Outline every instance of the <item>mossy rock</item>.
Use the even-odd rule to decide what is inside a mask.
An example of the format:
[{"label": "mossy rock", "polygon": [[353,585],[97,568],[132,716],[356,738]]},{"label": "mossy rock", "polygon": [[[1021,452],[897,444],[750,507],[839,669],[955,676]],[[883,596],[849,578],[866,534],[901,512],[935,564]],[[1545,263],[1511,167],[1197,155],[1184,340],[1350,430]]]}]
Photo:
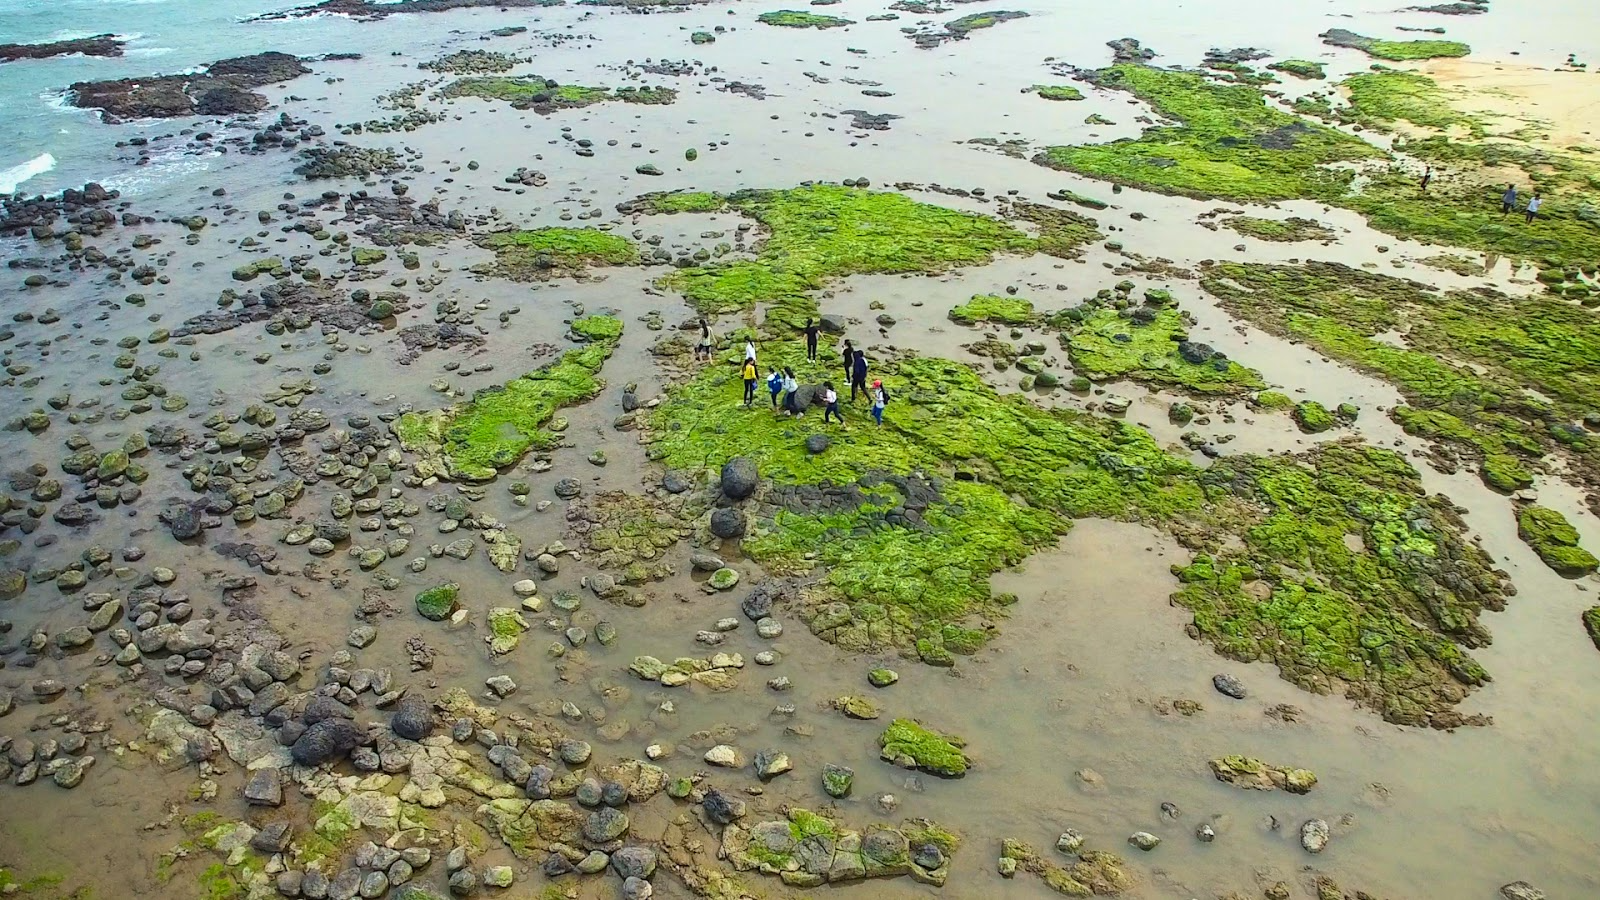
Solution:
[{"label": "mossy rock", "polygon": [[1581,618],[1584,627],[1597,649],[1600,649],[1600,606],[1588,608],[1582,613]]},{"label": "mossy rock", "polygon": [[1027,299],[1010,296],[986,295],[974,295],[970,301],[952,308],[948,315],[950,320],[959,324],[970,325],[993,323],[1019,326],[1028,324],[1035,319],[1034,304]]},{"label": "mossy rock", "polygon": [[435,621],[442,621],[449,618],[458,607],[460,588],[459,584],[451,582],[438,585],[420,591],[415,598],[415,604],[418,612],[426,618]]},{"label": "mossy rock", "polygon": [[352,262],[358,266],[369,266],[378,264],[387,260],[387,253],[383,250],[372,248],[353,248],[352,253]]},{"label": "mossy rock", "polygon": [[1531,487],[1534,482],[1533,473],[1528,470],[1521,460],[1509,454],[1501,453],[1490,453],[1485,456],[1480,467],[1480,477],[1485,484],[1502,492],[1510,493]]},{"label": "mossy rock", "polygon": [[962,777],[967,771],[971,762],[962,749],[966,743],[957,738],[935,732],[910,719],[895,719],[879,738],[880,754],[884,759],[892,761],[910,759],[918,769],[946,777]]},{"label": "mossy rock", "polygon": [[1323,406],[1319,402],[1307,400],[1297,403],[1293,409],[1292,416],[1295,422],[1302,432],[1313,434],[1324,432],[1333,428],[1336,423],[1335,417]]},{"label": "mossy rock", "polygon": [[1594,572],[1600,563],[1593,555],[1579,546],[1579,534],[1559,511],[1531,504],[1518,511],[1518,534],[1540,557],[1551,569],[1566,577],[1577,577]]},{"label": "mossy rock", "polygon": [[1035,85],[1027,90],[1046,100],[1059,101],[1075,101],[1085,99],[1082,91],[1072,85]]},{"label": "mossy rock", "polygon": [[854,25],[854,21],[838,17],[793,10],[781,10],[761,14],[756,18],[760,23],[781,27],[826,29]]}]

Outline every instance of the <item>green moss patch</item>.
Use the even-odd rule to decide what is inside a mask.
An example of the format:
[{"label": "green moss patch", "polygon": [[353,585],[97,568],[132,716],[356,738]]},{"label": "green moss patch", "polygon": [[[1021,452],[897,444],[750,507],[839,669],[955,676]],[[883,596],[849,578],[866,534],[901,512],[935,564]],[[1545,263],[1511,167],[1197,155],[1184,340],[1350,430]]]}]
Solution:
[{"label": "green moss patch", "polygon": [[1066,865],[1058,864],[1042,855],[1030,845],[1020,840],[1008,838],[1001,841],[1001,860],[1009,860],[1016,868],[1041,878],[1046,886],[1057,893],[1071,897],[1116,896],[1134,887],[1134,878],[1124,870],[1123,860],[1115,854],[1098,850],[1079,850]]},{"label": "green moss patch", "polygon": [[[566,352],[557,362],[501,385],[478,391],[470,401],[445,410],[406,413],[397,420],[393,430],[405,449],[423,454],[425,458],[419,465],[432,474],[463,481],[491,481],[500,469],[517,463],[529,450],[554,448],[560,441],[558,433],[545,429],[558,409],[590,399],[602,387],[597,373],[616,345],[616,338],[596,338],[583,348]],[[587,324],[581,318],[572,325],[574,332],[620,335],[620,325]]]},{"label": "green moss patch", "polygon": [[1076,87],[1069,85],[1044,85],[1033,85],[1029,90],[1044,99],[1055,101],[1073,101],[1085,99],[1083,93]]},{"label": "green moss patch", "polygon": [[1349,97],[1349,106],[1341,112],[1346,120],[1387,131],[1394,122],[1402,121],[1442,131],[1455,128],[1463,129],[1472,137],[1484,136],[1484,126],[1480,118],[1457,111],[1449,105],[1449,98],[1432,79],[1417,73],[1386,69],[1357,74],[1340,83]]},{"label": "green moss patch", "polygon": [[765,24],[782,27],[824,29],[854,25],[854,21],[838,17],[802,11],[782,10],[760,14],[756,20]]},{"label": "green moss patch", "polygon": [[1584,627],[1597,649],[1600,649],[1600,606],[1588,608],[1582,613],[1581,618]]},{"label": "green moss patch", "polygon": [[[1448,727],[1468,721],[1449,709],[1488,675],[1464,650],[1489,639],[1477,616],[1482,609],[1502,609],[1508,587],[1482,551],[1464,537],[1464,527],[1446,498],[1426,495],[1415,470],[1397,453],[1375,448],[1336,443],[1297,457],[1226,457],[1200,476],[1225,526],[1202,540],[1213,547],[1174,569],[1184,584],[1174,601],[1194,612],[1194,628],[1224,654],[1246,661],[1274,661],[1286,679],[1316,693],[1340,693],[1398,723]],[[1243,547],[1219,547],[1221,533],[1242,535]]]},{"label": "green moss patch", "polygon": [[565,84],[537,76],[490,76],[462,78],[447,85],[440,91],[440,96],[449,99],[465,97],[504,101],[519,109],[530,109],[545,115],[562,109],[579,108],[607,101],[619,101],[655,105],[667,104],[676,101],[676,91],[663,87],[627,87],[614,90],[608,88]]},{"label": "green moss patch", "polygon": [[1221,221],[1224,226],[1242,235],[1273,242],[1331,241],[1336,238],[1335,231],[1315,220],[1299,217],[1290,217],[1281,220],[1244,216],[1232,216]]},{"label": "green moss patch", "polygon": [[917,769],[947,777],[959,777],[965,774],[971,763],[962,749],[966,744],[961,739],[935,732],[910,719],[895,719],[879,738],[880,753],[884,759],[892,761],[911,761]]},{"label": "green moss patch", "polygon": [[493,274],[518,280],[542,280],[553,276],[581,274],[589,265],[618,266],[637,264],[640,251],[626,238],[592,228],[545,227],[536,229],[489,234],[478,239],[479,245],[496,252]]},{"label": "green moss patch", "polygon": [[[1277,334],[1301,340],[1326,355],[1384,378],[1397,386],[1407,402],[1391,414],[1409,433],[1441,442],[1448,451],[1484,461],[1486,481],[1506,491],[1525,486],[1540,456],[1554,451],[1569,455],[1575,477],[1590,488],[1600,486],[1600,444],[1580,422],[1600,407],[1600,379],[1589,362],[1600,357],[1600,324],[1588,310],[1555,300],[1513,298],[1488,290],[1439,294],[1426,285],[1323,261],[1297,266],[1222,264],[1206,269],[1201,286],[1219,298],[1227,310]],[[1403,332],[1404,346],[1378,336]]]},{"label": "green moss patch", "polygon": [[1358,34],[1342,29],[1332,29],[1320,35],[1326,44],[1360,50],[1373,57],[1393,61],[1406,61],[1436,58],[1464,57],[1470,53],[1470,46],[1460,42],[1441,40],[1419,40],[1399,41],[1383,40]]},{"label": "green moss patch", "polygon": [[[685,268],[662,279],[662,286],[681,292],[692,306],[704,314],[735,312],[768,303],[768,316],[789,329],[818,314],[810,293],[841,277],[856,274],[938,273],[955,267],[986,264],[1003,253],[1033,253],[1041,248],[1041,239],[1031,238],[1008,223],[986,216],[918,202],[897,193],[875,192],[826,184],[783,190],[747,190],[723,197],[728,207],[765,225],[772,233],[761,246],[755,259]],[[715,195],[668,195],[643,196],[632,208],[650,212],[703,211]]]},{"label": "green moss patch", "polygon": [[1180,388],[1202,394],[1235,395],[1265,387],[1260,374],[1208,348],[1204,350],[1186,343],[1187,326],[1178,310],[1170,307],[1152,311],[1146,308],[1141,315],[1127,316],[1114,309],[1096,309],[1084,316],[1062,336],[1075,372],[1095,382],[1127,378],[1157,386]]},{"label": "green moss patch", "polygon": [[1320,80],[1326,77],[1324,63],[1297,59],[1290,59],[1271,63],[1266,67],[1271,70],[1281,72],[1306,80]]},{"label": "green moss patch", "polygon": [[1540,557],[1551,569],[1566,577],[1577,577],[1594,572],[1600,563],[1593,555],[1579,546],[1579,533],[1559,511],[1531,504],[1523,507],[1517,512],[1518,534]]},{"label": "green moss patch", "polygon": [[1281,789],[1291,793],[1306,794],[1317,784],[1318,780],[1315,774],[1305,769],[1282,766],[1272,766],[1256,758],[1239,755],[1230,755],[1209,760],[1208,765],[1217,780],[1242,789],[1267,790]]},{"label": "green moss patch", "polygon": [[952,308],[948,315],[951,321],[965,325],[992,323],[1011,325],[1025,325],[1035,320],[1034,304],[1027,299],[1010,296],[986,295],[974,295],[970,301]]},{"label": "green moss patch", "polygon": [[1299,198],[1335,198],[1346,192],[1352,174],[1323,167],[1330,163],[1359,161],[1383,156],[1378,149],[1357,138],[1268,106],[1258,88],[1218,83],[1199,73],[1159,69],[1137,64],[1119,64],[1091,73],[1091,81],[1102,88],[1123,90],[1152,105],[1157,114],[1177,124],[1149,128],[1140,137],[1105,144],[1049,147],[1034,159],[1040,164],[1157,192],[1204,198],[1225,198],[1243,201],[1266,201]]}]

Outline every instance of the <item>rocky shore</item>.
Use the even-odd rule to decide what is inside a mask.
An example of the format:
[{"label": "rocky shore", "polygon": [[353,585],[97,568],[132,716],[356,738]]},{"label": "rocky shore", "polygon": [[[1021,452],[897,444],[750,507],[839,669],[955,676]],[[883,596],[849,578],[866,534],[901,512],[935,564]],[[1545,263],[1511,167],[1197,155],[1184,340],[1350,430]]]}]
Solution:
[{"label": "rocky shore", "polygon": [[77,55],[107,57],[121,57],[127,42],[113,34],[102,34],[89,37],[42,43],[24,44],[16,43],[0,44],[0,63],[31,59],[45,59],[60,56]]},{"label": "rocky shore", "polygon": [[102,118],[108,122],[153,118],[173,118],[199,115],[214,116],[249,115],[263,110],[269,105],[265,97],[251,89],[294,79],[311,71],[297,57],[279,52],[266,53],[215,61],[198,74],[157,76],[149,78],[73,83],[69,90],[70,103],[80,108],[100,110]]}]

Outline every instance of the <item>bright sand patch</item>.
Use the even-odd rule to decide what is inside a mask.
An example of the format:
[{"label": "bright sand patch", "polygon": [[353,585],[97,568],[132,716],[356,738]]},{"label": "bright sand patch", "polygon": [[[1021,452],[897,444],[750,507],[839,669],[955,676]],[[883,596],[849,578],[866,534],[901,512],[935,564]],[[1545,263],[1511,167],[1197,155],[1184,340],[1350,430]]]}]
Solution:
[{"label": "bright sand patch", "polygon": [[1436,59],[1421,65],[1420,70],[1446,88],[1462,89],[1455,105],[1466,111],[1486,113],[1498,117],[1540,120],[1543,136],[1534,142],[1560,148],[1594,145],[1600,132],[1600,81],[1590,73],[1553,70],[1512,64],[1477,62],[1458,59]]}]

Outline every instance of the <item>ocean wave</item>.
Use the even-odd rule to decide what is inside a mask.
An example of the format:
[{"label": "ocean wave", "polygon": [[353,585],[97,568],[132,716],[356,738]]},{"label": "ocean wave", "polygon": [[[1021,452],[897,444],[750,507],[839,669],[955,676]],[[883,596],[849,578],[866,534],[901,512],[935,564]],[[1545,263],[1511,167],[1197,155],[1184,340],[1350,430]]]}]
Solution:
[{"label": "ocean wave", "polygon": [[47,151],[24,163],[0,171],[0,193],[13,193],[24,183],[34,177],[48,172],[56,167],[56,159]]},{"label": "ocean wave", "polygon": [[164,47],[151,47],[149,48],[129,48],[124,51],[126,56],[154,56],[163,55],[174,52],[174,48]]}]

